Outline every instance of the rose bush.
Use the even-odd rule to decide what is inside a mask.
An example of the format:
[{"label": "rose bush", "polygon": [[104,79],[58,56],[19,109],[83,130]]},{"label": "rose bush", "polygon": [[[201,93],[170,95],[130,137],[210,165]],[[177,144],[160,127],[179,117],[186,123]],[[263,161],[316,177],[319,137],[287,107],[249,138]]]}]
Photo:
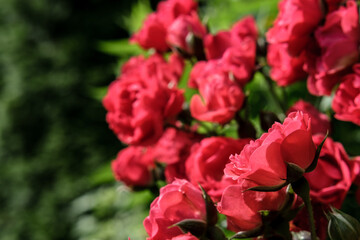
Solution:
[{"label": "rose bush", "polygon": [[[358,3],[353,0],[282,0],[279,4],[280,11],[271,29],[263,34],[269,19],[263,16],[259,23],[259,34],[254,17],[246,17],[233,24],[230,30],[213,31],[213,21],[206,21],[208,15],[202,11],[197,12],[197,4],[191,0],[170,0],[160,2],[155,13],[149,15],[141,29],[131,38],[152,55],[146,59],[142,57],[131,58],[122,68],[122,75],[109,87],[109,91],[104,100],[108,123],[119,139],[130,146],[121,152],[113,163],[114,173],[117,179],[130,186],[148,186],[154,193],[161,185],[160,194],[151,204],[149,216],[143,221],[149,239],[187,240],[202,239],[221,240],[240,237],[222,230],[226,227],[237,234],[268,239],[290,239],[295,236],[290,231],[311,232],[311,239],[326,239],[326,220],[324,211],[328,211],[329,206],[341,207],[352,183],[360,184],[358,157],[351,159],[344,149],[356,156],[357,139],[348,139],[341,144],[340,140],[348,137],[345,132],[354,129],[348,138],[358,135],[354,125],[333,121],[333,117],[360,125],[359,39],[360,35]],[[180,221],[191,219],[181,228],[174,225]],[[221,221],[225,218],[218,213],[226,216],[227,226]],[[200,22],[202,17],[206,23],[206,27]],[[325,96],[334,92],[334,98]],[[200,7],[208,3],[201,2]],[[327,132],[331,135],[326,139]]]}]

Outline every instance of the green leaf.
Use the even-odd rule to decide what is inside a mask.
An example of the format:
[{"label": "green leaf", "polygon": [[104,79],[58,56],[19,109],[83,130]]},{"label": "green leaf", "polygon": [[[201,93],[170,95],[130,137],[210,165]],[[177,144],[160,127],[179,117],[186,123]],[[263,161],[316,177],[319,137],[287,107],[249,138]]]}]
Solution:
[{"label": "green leaf", "polygon": [[328,228],[328,234],[330,239],[333,240],[346,240],[350,239],[359,240],[360,238],[360,222],[351,216],[337,209],[333,208],[331,208],[331,212],[327,214],[327,217],[329,221]]},{"label": "green leaf", "polygon": [[97,186],[102,184],[111,183],[115,182],[115,179],[112,173],[110,164],[108,163],[107,163],[97,169],[94,173],[90,175],[90,184],[93,186]]},{"label": "green leaf", "polygon": [[134,44],[130,43],[128,39],[122,39],[120,40],[104,41],[100,41],[98,44],[98,49],[102,52],[112,55],[123,57],[128,57],[142,54],[146,55],[146,51],[141,48],[136,44]]},{"label": "green leaf", "polygon": [[120,25],[123,27],[131,33],[138,31],[141,27],[145,19],[152,11],[149,0],[139,0],[138,3],[133,6],[129,15],[121,19]]},{"label": "green leaf", "polygon": [[90,96],[94,99],[101,102],[102,100],[105,96],[108,90],[108,86],[104,86],[106,87],[99,87],[89,88],[88,91]]},{"label": "green leaf", "polygon": [[185,64],[182,76],[179,82],[178,86],[179,87],[177,88],[184,89],[185,93],[184,94],[185,100],[188,104],[194,94],[198,93],[198,90],[194,89],[188,87],[188,81],[190,73],[192,69],[192,65],[189,61],[185,61]]},{"label": "green leaf", "polygon": [[206,229],[207,226],[205,221],[196,219],[185,219],[169,227],[175,227],[175,226],[179,227],[182,231],[186,233],[189,232],[193,235],[197,237],[201,237],[204,233]]},{"label": "green leaf", "polygon": [[316,168],[319,156],[320,156],[321,150],[325,141],[328,136],[329,132],[327,132],[323,140],[317,148],[316,150],[314,159],[311,164],[305,171],[306,172],[310,172],[314,170]]},{"label": "green leaf", "polygon": [[262,226],[246,231],[242,231],[238,232],[229,239],[239,239],[250,238],[254,238],[263,234],[263,230],[264,230]]}]

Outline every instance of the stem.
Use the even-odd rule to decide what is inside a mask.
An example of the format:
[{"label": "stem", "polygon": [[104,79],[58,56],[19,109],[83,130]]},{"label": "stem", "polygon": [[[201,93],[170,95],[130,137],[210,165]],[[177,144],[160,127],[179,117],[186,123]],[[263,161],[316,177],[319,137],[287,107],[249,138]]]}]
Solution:
[{"label": "stem", "polygon": [[307,180],[303,177],[291,184],[294,191],[297,194],[302,198],[304,202],[308,212],[310,226],[311,236],[311,240],[317,240],[317,237],[316,233],[314,216],[312,207],[310,199],[310,187]]},{"label": "stem", "polygon": [[261,72],[265,79],[268,85],[270,92],[273,97],[275,101],[278,105],[284,114],[285,114],[287,109],[283,102],[278,96],[275,92],[273,85],[273,81],[264,71],[262,67],[260,70],[259,68],[259,72]]},{"label": "stem", "polygon": [[310,199],[310,198],[306,199],[303,199],[306,208],[308,212],[309,218],[310,228],[311,236],[311,240],[317,240],[316,230],[315,225],[314,216],[312,206]]}]

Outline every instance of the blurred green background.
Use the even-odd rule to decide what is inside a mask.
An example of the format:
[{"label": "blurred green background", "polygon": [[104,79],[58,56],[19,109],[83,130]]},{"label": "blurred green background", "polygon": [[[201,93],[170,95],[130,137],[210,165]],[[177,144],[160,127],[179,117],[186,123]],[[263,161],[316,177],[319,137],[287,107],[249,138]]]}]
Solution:
[{"label": "blurred green background", "polygon": [[[133,240],[145,238],[145,232],[142,226],[142,221],[148,213],[147,209],[153,197],[149,192],[130,193],[126,188],[114,180],[110,168],[110,162],[119,150],[123,147],[109,129],[105,121],[105,111],[100,102],[105,93],[108,85],[116,77],[120,65],[132,55],[143,53],[140,48],[127,42],[127,38],[139,28],[145,16],[156,7],[158,1],[72,0],[0,0],[0,190],[0,240],[99,239],[127,239],[128,235]],[[200,2],[200,15],[214,33],[221,29],[227,29],[236,21],[248,13],[256,16],[260,32],[263,34],[277,13],[277,0],[205,0]],[[269,94],[261,79],[256,79],[250,87],[255,93],[250,100],[255,107],[251,110],[255,120],[260,109],[266,108],[263,103],[268,99]],[[289,89],[288,93],[297,97],[306,91],[305,84]],[[350,141],[347,145],[356,149],[357,142]],[[344,124],[343,129],[354,127]],[[275,104],[268,104],[273,111]]]}]

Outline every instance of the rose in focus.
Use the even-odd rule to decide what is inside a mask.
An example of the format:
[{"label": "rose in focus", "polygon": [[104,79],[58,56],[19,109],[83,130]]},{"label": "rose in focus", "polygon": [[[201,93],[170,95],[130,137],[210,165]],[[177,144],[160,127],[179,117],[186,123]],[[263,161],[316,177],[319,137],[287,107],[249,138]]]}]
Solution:
[{"label": "rose in focus", "polygon": [[249,181],[261,186],[273,186],[285,183],[287,176],[287,168],[286,163],[292,163],[305,170],[312,162],[314,158],[316,149],[312,138],[311,123],[308,115],[301,112],[291,112],[282,124],[275,122],[268,132],[264,133],[260,138],[247,144],[239,155],[234,155],[230,157],[231,163],[227,164],[225,170],[225,174],[235,180],[244,180]]}]

